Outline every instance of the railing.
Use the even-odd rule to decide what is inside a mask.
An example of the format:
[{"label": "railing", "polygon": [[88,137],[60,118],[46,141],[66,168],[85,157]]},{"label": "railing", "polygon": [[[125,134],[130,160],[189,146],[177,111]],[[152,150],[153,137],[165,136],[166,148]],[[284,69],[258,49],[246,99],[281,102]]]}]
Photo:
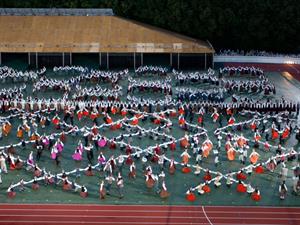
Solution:
[{"label": "railing", "polygon": [[214,62],[231,62],[250,63],[260,63],[279,64],[300,64],[300,58],[292,57],[288,57],[276,56],[272,57],[268,56],[214,56]]}]

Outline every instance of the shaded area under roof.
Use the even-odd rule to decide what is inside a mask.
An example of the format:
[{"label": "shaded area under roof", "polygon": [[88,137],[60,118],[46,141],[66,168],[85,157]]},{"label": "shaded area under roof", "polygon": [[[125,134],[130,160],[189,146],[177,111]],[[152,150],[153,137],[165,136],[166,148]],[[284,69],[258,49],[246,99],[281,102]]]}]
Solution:
[{"label": "shaded area under roof", "polygon": [[112,9],[108,8],[0,8],[0,16],[110,16],[114,15]]}]

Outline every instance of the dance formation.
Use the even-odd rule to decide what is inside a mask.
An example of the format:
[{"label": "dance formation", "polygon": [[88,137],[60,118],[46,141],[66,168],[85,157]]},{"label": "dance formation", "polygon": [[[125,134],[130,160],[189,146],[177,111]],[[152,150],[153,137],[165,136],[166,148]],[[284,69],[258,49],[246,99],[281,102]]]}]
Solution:
[{"label": "dance formation", "polygon": [[[261,69],[252,67],[227,67],[220,69],[218,74],[210,68],[207,72],[182,72],[157,66],[146,66],[138,68],[131,77],[128,70],[117,72],[91,70],[85,67],[53,67],[54,76],[65,74],[73,76],[65,79],[49,77],[45,68],[39,71],[20,72],[7,67],[0,68],[0,74],[3,82],[12,82],[16,87],[0,90],[0,108],[2,113],[0,135],[1,140],[14,139],[10,144],[0,146],[0,185],[12,171],[23,170],[33,175],[31,180],[16,180],[7,187],[8,198],[17,198],[17,193],[31,187],[35,192],[43,185],[61,186],[62,190],[78,192],[83,199],[89,197],[89,186],[98,185],[99,200],[116,195],[121,199],[126,197],[127,182],[133,182],[139,177],[143,177],[146,190],[153,190],[153,194],[159,198],[166,199],[172,197],[172,187],[167,185],[175,173],[192,174],[196,178],[188,183],[188,190],[181,195],[193,203],[201,195],[229,188],[238,194],[246,193],[254,201],[260,201],[264,196],[265,188],[247,181],[253,172],[260,176],[278,173],[278,198],[284,200],[289,195],[300,196],[300,175],[298,143],[300,139],[300,129],[298,118],[300,106],[298,102],[276,97],[276,89]],[[98,182],[86,185],[79,182],[82,175],[98,178]],[[63,165],[66,157],[74,161],[74,170],[64,172]],[[44,160],[53,161],[53,166],[63,169],[58,173],[52,171],[41,163]],[[136,97],[136,92],[144,92],[149,95],[165,95],[164,99]],[[70,149],[70,136],[76,137],[76,149]],[[42,96],[45,92],[63,96],[60,98]],[[146,138],[152,144],[146,147],[142,143]],[[257,99],[246,97],[249,93],[258,95]],[[221,164],[227,167],[227,172],[220,170]],[[31,93],[27,88],[32,85]]]}]

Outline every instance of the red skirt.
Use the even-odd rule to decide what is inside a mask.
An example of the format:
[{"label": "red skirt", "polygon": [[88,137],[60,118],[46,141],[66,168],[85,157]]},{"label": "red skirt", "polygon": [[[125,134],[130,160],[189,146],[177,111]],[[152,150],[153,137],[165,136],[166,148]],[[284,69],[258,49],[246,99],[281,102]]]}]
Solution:
[{"label": "red skirt", "polygon": [[237,177],[238,180],[246,180],[247,176],[246,175],[242,173],[238,173],[236,177]]},{"label": "red skirt", "polygon": [[173,111],[171,112],[170,113],[170,117],[176,117],[177,115],[177,113]]},{"label": "red skirt", "polygon": [[104,189],[99,192],[100,196],[100,199],[105,199],[106,193],[105,189]]},{"label": "red skirt", "polygon": [[158,162],[159,158],[157,155],[155,155],[151,158],[151,162],[156,163]]},{"label": "red skirt", "polygon": [[149,188],[153,188],[153,185],[154,187],[155,181],[153,179],[149,178],[146,182],[146,186]]},{"label": "red skirt", "polygon": [[109,149],[116,149],[116,144],[113,142],[112,141],[109,145]]},{"label": "red skirt", "polygon": [[131,165],[133,162],[132,158],[130,157],[129,156],[126,160],[126,165]]},{"label": "red skirt", "polygon": [[86,198],[88,196],[88,192],[80,192],[80,196],[83,198]]},{"label": "red skirt", "polygon": [[182,170],[183,173],[190,173],[191,172],[191,168],[187,167],[183,167]]},{"label": "red skirt", "polygon": [[170,145],[170,149],[171,151],[175,151],[176,149],[176,144],[175,143],[171,143]]},{"label": "red skirt", "polygon": [[171,166],[170,168],[169,166],[169,174],[173,175],[173,173],[174,175],[176,170],[175,166]]},{"label": "red skirt", "polygon": [[39,170],[35,170],[34,172],[34,176],[38,177],[41,176],[41,171]]},{"label": "red skirt", "polygon": [[196,197],[194,193],[191,193],[186,195],[186,200],[191,201],[189,202],[194,202],[196,199]]},{"label": "red skirt", "polygon": [[212,178],[210,174],[207,174],[203,177],[204,181],[210,181]]},{"label": "red skirt", "polygon": [[134,170],[130,172],[129,175],[130,178],[135,178],[136,176],[136,171]]},{"label": "red skirt", "polygon": [[251,199],[255,201],[260,201],[261,200],[261,196],[254,192],[253,192],[251,196]]},{"label": "red skirt", "polygon": [[264,172],[264,170],[262,166],[259,166],[255,168],[255,172],[259,174],[265,173]]},{"label": "red skirt", "polygon": [[71,190],[71,186],[68,182],[68,184],[64,183],[63,186],[63,190],[68,191],[66,190]]},{"label": "red skirt", "polygon": [[163,189],[160,193],[160,197],[164,199],[169,197],[170,195],[170,193],[164,190]]},{"label": "red skirt", "polygon": [[32,184],[32,189],[34,190],[38,190],[39,188],[39,184],[35,183]]},{"label": "red skirt", "polygon": [[14,164],[10,164],[10,170],[15,170],[16,169],[16,165]]},{"label": "red skirt", "polygon": [[180,146],[183,148],[185,148],[189,146],[190,145],[188,141],[186,139],[182,139],[180,142]]},{"label": "red skirt", "polygon": [[247,190],[247,188],[242,184],[238,184],[237,187],[237,191],[241,193],[245,193]]},{"label": "red skirt", "polygon": [[92,171],[90,170],[88,170],[85,172],[86,176],[93,176],[94,175]]},{"label": "red skirt", "polygon": [[9,198],[14,198],[16,196],[16,192],[9,191],[11,192],[7,192],[9,193],[7,194]]},{"label": "red skirt", "polygon": [[208,185],[204,185],[206,186],[203,186],[202,190],[206,193],[210,193],[211,191],[210,187]]},{"label": "red skirt", "polygon": [[16,169],[22,169],[23,165],[23,162],[20,162],[16,163]]}]

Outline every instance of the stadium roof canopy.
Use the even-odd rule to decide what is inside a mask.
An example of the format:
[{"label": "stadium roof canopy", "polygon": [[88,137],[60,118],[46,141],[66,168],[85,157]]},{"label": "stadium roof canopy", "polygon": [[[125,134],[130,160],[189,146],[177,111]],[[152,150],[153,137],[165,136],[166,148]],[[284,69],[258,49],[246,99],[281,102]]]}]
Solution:
[{"label": "stadium roof canopy", "polygon": [[114,52],[138,52],[161,53],[212,53],[215,51],[208,42],[195,39],[162,29],[134,21],[114,16],[112,9],[28,9],[2,8],[0,11],[0,52],[66,52],[81,53]]}]

